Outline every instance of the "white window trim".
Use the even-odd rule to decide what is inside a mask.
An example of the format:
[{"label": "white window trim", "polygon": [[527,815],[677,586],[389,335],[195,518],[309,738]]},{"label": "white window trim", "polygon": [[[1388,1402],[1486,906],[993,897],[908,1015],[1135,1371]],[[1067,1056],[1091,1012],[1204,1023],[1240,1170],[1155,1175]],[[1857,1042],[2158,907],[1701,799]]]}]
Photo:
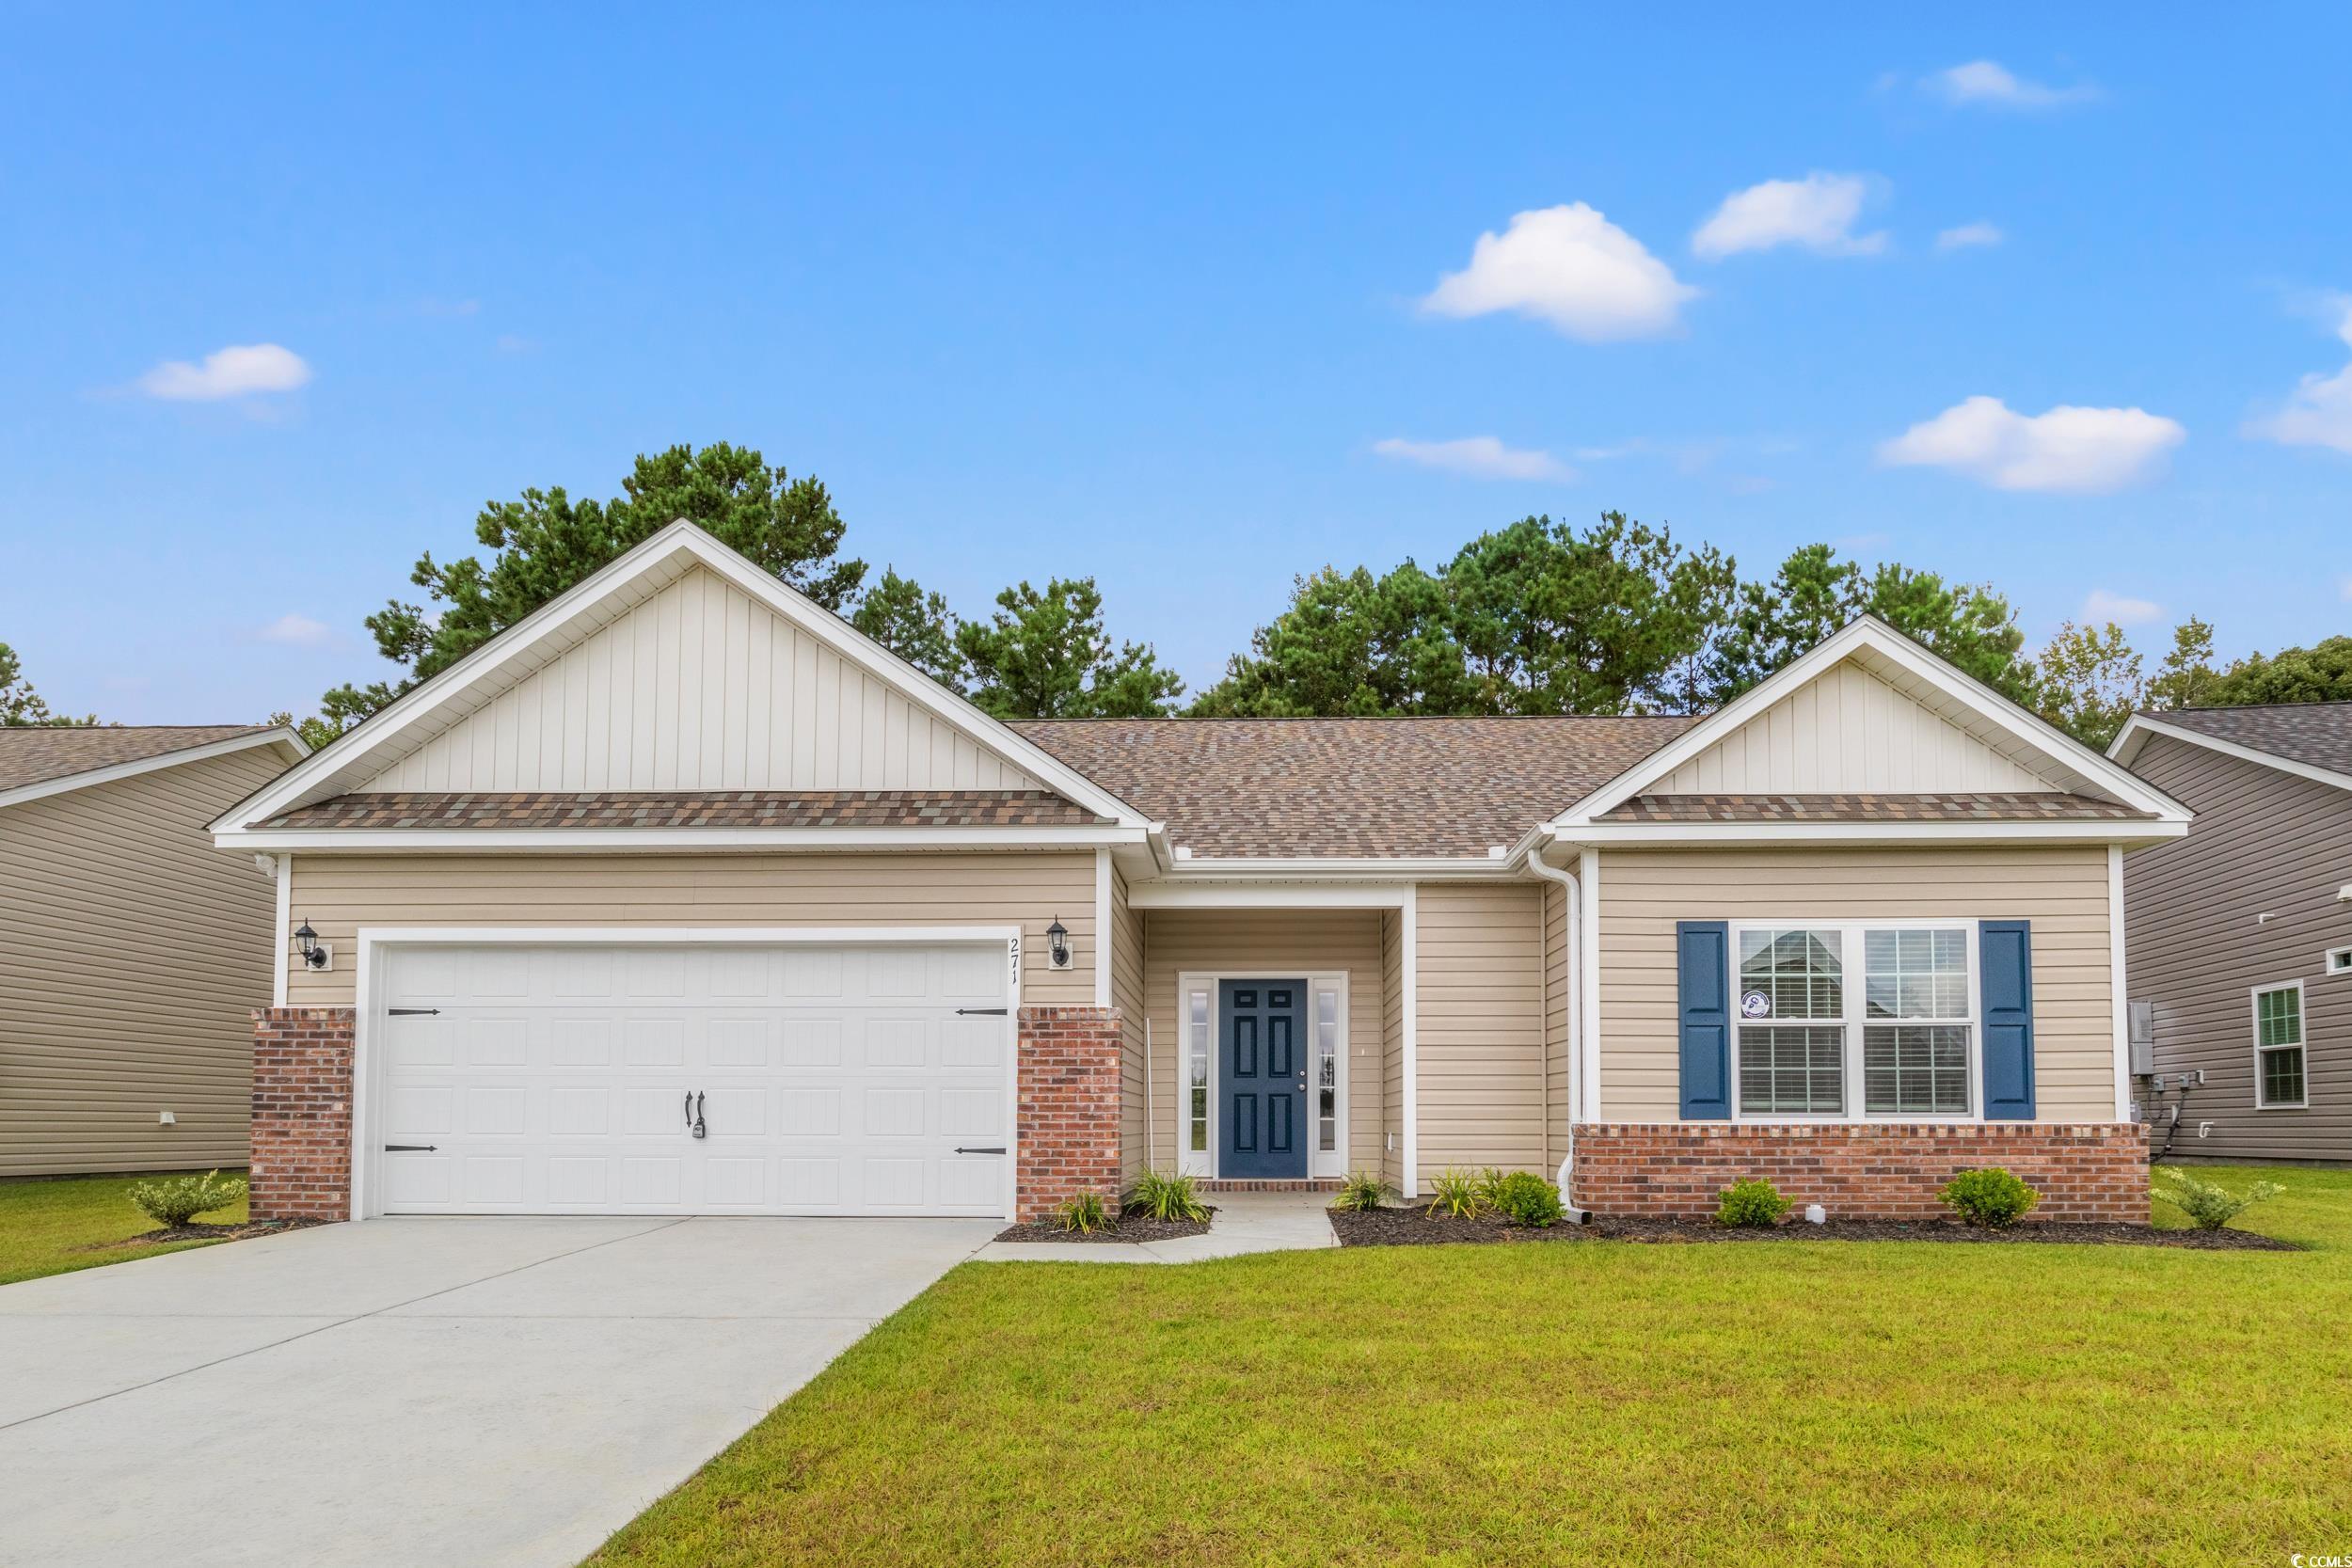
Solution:
[{"label": "white window trim", "polygon": [[2329,949],[2324,956],[2324,970],[2327,974],[2333,975],[2352,974],[2352,945]]},{"label": "white window trim", "polygon": [[[1307,988],[1305,1049],[1311,1070],[1314,1043],[1314,993],[1327,989],[1338,992],[1335,1148],[1327,1153],[1317,1148],[1319,1125],[1312,1096],[1317,1086],[1310,1070],[1308,1113],[1302,1120],[1310,1137],[1307,1180],[1344,1177],[1349,1169],[1351,1016],[1348,972],[1295,967],[1262,970],[1185,971],[1177,974],[1176,1007],[1180,1044],[1178,1055],[1178,1113],[1174,1129],[1178,1172],[1215,1180],[1218,1176],[1222,1059],[1220,982],[1231,980],[1303,979]],[[1190,1110],[1190,996],[1198,990],[1208,993],[1208,1148],[1196,1151],[1188,1147]]]},{"label": "white window trim", "polygon": [[[2311,1069],[2309,1050],[2309,1002],[2301,977],[2252,988],[2249,994],[2249,1024],[2253,1047],[2253,1106],[2258,1111],[2308,1109]],[[2304,1097],[2296,1101],[2270,1101],[2264,1100],[2262,1059],[2266,1050],[2295,1049],[2302,1054]],[[2297,993],[2298,1037],[2293,1046],[2264,1047],[2261,1042],[2260,1007],[2263,996],[2289,990]]]},{"label": "white window trim", "polygon": [[[1982,1028],[1979,922],[1948,918],[1892,918],[1852,922],[1788,917],[1727,922],[1727,996],[1730,1000],[1728,1102],[1732,1120],[1756,1124],[1823,1123],[1847,1124],[1980,1123],[1985,1120],[1982,1083]],[[1740,1110],[1740,1032],[1743,1022],[1770,1023],[1777,1021],[1740,1018],[1740,936],[1744,931],[1786,931],[1794,929],[1839,932],[1844,1012],[1837,1024],[1843,1031],[1844,1111],[1838,1114],[1744,1113]],[[1968,1075],[1969,1113],[1866,1113],[1864,1066],[1867,1016],[1867,967],[1865,938],[1871,930],[1959,930],[1964,934],[1967,967],[1965,980],[1966,1016],[1931,1021],[1947,1024],[1965,1022],[1969,1029]],[[1786,1022],[1825,1023],[1826,1020]]]}]

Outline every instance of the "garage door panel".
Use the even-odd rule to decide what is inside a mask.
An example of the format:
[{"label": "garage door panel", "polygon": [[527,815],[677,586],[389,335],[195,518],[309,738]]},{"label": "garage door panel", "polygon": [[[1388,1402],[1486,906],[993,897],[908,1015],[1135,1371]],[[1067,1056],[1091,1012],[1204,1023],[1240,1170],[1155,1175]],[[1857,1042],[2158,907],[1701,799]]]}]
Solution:
[{"label": "garage door panel", "polygon": [[[435,1150],[383,1154],[385,1207],[391,1212],[603,1212],[1002,1213],[1009,1191],[1009,1157],[956,1154],[956,1146],[1009,1143],[1009,1019],[956,1016],[956,1006],[1002,1007],[1008,973],[1000,946],[523,948],[499,953],[395,948],[387,957],[386,1006],[438,1007],[438,1016],[381,1016],[384,1142],[435,1144]],[[698,1095],[707,1136],[692,1138],[688,1096]]]}]

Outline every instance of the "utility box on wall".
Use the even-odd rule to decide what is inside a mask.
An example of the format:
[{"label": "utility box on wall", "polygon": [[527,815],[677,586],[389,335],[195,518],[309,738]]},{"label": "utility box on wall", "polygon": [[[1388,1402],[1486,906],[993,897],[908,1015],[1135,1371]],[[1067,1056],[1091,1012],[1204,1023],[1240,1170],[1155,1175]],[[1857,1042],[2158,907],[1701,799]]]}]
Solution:
[{"label": "utility box on wall", "polygon": [[2152,1001],[2135,1000],[2128,1003],[2128,1034],[2130,1072],[2137,1077],[2153,1075],[2154,1006]]}]

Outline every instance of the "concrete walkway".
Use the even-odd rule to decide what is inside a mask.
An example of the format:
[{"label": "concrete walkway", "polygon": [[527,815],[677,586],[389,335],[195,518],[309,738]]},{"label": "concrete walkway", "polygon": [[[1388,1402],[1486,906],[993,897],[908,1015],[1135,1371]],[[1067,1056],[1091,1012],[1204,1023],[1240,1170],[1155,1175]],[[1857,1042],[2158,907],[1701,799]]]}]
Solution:
[{"label": "concrete walkway", "polygon": [[1001,1223],[983,1220],[456,1218],[380,1220],[284,1234],[0,1287],[0,1563],[51,1568],[421,1564],[569,1566],[770,1411],[874,1324],[986,1243]]},{"label": "concrete walkway", "polygon": [[1115,1263],[1175,1263],[1263,1252],[1333,1247],[1339,1244],[1327,1214],[1331,1194],[1309,1192],[1244,1193],[1205,1194],[1216,1212],[1211,1229],[1203,1234],[1142,1243],[992,1243],[976,1255],[980,1261],[1075,1261]]}]

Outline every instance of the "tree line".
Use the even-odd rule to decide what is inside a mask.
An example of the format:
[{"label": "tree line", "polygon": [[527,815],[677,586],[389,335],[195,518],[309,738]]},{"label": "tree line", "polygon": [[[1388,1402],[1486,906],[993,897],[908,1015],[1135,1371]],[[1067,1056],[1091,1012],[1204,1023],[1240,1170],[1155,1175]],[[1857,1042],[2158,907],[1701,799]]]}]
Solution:
[{"label": "tree line", "polygon": [[[1611,511],[1586,528],[1534,515],[1478,535],[1439,566],[1324,568],[1295,579],[1289,604],[1231,657],[1220,680],[1191,696],[1149,643],[1112,639],[1095,578],[1056,578],[1005,587],[983,618],[965,619],[914,579],[841,553],[847,529],[823,483],[767,464],[758,451],[723,444],[642,455],[611,500],[575,499],[559,486],[485,505],[474,530],[484,553],[438,562],[426,551],[410,575],[424,602],[393,598],[363,623],[396,676],[330,689],[300,730],[321,745],[455,661],[680,516],[688,518],[928,674],[998,718],[1597,714],[1706,711],[1740,695],[1865,611],[1878,616],[1969,673],[2092,745],[2103,748],[2135,709],[2352,698],[2352,635],[2216,665],[2211,626],[2188,618],[2152,671],[2119,625],[2066,623],[2043,647],[2030,650],[2009,600],[1993,589],[1888,562],[1867,568],[1823,543],[1800,546],[1765,578],[1743,578],[1732,557]],[[52,715],[0,643],[0,724],[96,722]]]}]

